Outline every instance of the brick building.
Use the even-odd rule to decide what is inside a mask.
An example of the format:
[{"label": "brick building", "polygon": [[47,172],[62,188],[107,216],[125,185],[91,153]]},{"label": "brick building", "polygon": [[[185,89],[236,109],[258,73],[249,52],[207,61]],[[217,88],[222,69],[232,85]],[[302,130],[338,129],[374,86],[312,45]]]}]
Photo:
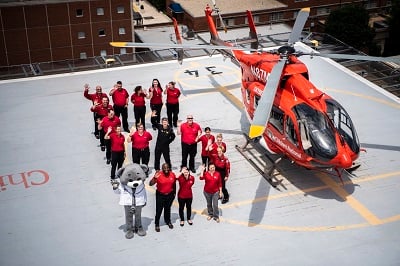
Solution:
[{"label": "brick building", "polygon": [[112,48],[108,43],[113,40],[128,41],[133,40],[132,13],[131,0],[75,0],[70,1],[60,0],[34,0],[32,1],[9,1],[0,3],[0,66],[5,66],[72,59],[84,59],[96,56],[118,54],[131,53],[132,49],[118,48]]}]

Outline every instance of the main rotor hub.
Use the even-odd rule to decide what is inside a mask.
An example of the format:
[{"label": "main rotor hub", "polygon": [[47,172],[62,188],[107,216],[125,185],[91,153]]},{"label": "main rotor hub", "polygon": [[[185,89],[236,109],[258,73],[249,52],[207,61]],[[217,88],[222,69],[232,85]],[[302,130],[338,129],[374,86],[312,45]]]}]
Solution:
[{"label": "main rotor hub", "polygon": [[293,46],[285,45],[286,46],[282,46],[278,49],[278,53],[281,55],[290,55],[296,52],[295,51],[295,50]]}]

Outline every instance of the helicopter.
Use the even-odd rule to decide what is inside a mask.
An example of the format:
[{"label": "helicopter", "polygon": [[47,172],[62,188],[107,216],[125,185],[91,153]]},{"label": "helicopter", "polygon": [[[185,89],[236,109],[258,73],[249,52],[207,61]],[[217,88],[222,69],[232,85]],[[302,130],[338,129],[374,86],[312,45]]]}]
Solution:
[{"label": "helicopter", "polygon": [[[355,162],[358,158],[361,151],[366,151],[361,148],[357,133],[351,118],[347,111],[333,98],[320,90],[310,81],[307,66],[297,58],[305,55],[332,58],[392,62],[398,62],[398,58],[356,55],[309,53],[299,52],[293,46],[299,39],[310,12],[310,8],[304,8],[299,11],[292,31],[286,44],[275,50],[269,51],[258,49],[258,42],[256,29],[251,12],[247,9],[250,48],[244,48],[223,40],[219,37],[213,14],[217,14],[224,29],[226,31],[219,9],[213,0],[213,9],[208,4],[205,9],[205,15],[211,36],[210,45],[195,45],[183,44],[178,38],[177,24],[175,24],[175,31],[177,35],[177,44],[114,42],[110,45],[120,47],[151,47],[185,49],[212,49],[220,51],[224,56],[229,57],[241,67],[241,92],[242,100],[250,125],[248,139],[259,143],[270,152],[281,156],[273,162],[273,166],[268,173],[270,175],[278,162],[284,157],[299,165],[308,169],[326,171],[334,170],[341,180],[343,170],[350,173],[359,167]],[[182,54],[177,60],[182,60]]]}]

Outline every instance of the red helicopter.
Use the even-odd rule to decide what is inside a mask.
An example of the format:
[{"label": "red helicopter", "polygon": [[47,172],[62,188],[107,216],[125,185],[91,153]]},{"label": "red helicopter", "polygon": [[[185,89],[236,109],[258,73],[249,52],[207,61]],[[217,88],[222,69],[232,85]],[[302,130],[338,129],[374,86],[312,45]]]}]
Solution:
[{"label": "red helicopter", "polygon": [[285,156],[295,163],[308,169],[315,169],[319,170],[334,169],[340,178],[343,170],[350,172],[360,166],[355,164],[361,150],[356,130],[348,113],[337,101],[317,88],[311,83],[306,65],[301,62],[297,57],[304,55],[361,60],[394,62],[398,59],[356,55],[305,53],[296,51],[294,45],[300,38],[302,30],[309,15],[310,9],[306,8],[300,10],[289,38],[287,44],[273,51],[266,51],[258,50],[258,42],[256,29],[251,12],[247,11],[248,22],[250,30],[249,37],[250,49],[240,47],[220,39],[213,17],[214,12],[219,16],[222,26],[226,30],[220,13],[214,2],[213,9],[208,4],[205,9],[205,13],[211,36],[210,45],[190,45],[182,44],[176,24],[174,29],[177,33],[177,44],[133,43],[110,43],[118,47],[147,47],[174,48],[178,49],[178,61],[183,59],[183,49],[215,49],[234,60],[240,66],[242,75],[242,100],[251,125],[249,130],[248,137],[264,145],[270,152],[282,155],[274,164],[268,174],[270,175],[276,164],[281,158]]}]

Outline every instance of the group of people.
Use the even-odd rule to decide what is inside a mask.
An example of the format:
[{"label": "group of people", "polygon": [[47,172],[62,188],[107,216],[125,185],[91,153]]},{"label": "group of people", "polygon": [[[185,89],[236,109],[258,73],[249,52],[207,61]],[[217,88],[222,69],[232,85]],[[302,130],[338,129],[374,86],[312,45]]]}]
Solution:
[{"label": "group of people", "polygon": [[[89,84],[84,84],[84,96],[94,103],[90,109],[93,113],[95,126],[94,135],[100,142],[100,149],[106,152],[106,163],[111,165],[111,185],[118,186],[115,173],[117,169],[121,168],[126,157],[125,140],[132,145],[132,162],[148,166],[150,159],[150,143],[153,139],[152,134],[145,128],[146,99],[150,99],[151,116],[150,120],[153,130],[157,131],[157,135],[154,153],[154,165],[155,173],[149,184],[156,185],[156,202],[155,231],[160,232],[160,218],[164,211],[164,221],[172,230],[171,215],[171,207],[176,195],[176,183],[179,182],[178,200],[179,206],[180,226],[184,225],[184,211],[186,207],[186,217],[189,225],[193,225],[191,209],[193,197],[192,187],[195,181],[193,174],[196,173],[195,160],[197,153],[197,144],[201,142],[201,155],[202,165],[200,169],[200,180],[204,180],[205,184],[203,193],[207,203],[208,220],[213,219],[219,223],[218,199],[222,199],[222,204],[229,202],[229,195],[226,185],[230,172],[230,160],[225,156],[226,145],[223,141],[222,134],[212,135],[209,127],[204,128],[204,134],[199,124],[195,122],[192,115],[187,115],[186,122],[178,122],[180,90],[175,87],[175,82],[169,82],[164,91],[158,79],[153,79],[151,86],[147,91],[140,86],[136,86],[133,93],[130,97],[128,91],[122,87],[122,82],[118,81],[110,91],[109,95],[112,99],[113,105],[110,104],[110,100],[107,94],[102,92],[101,86],[96,86],[96,93],[89,93]],[[181,148],[182,154],[179,174],[175,175],[173,171],[170,156],[170,144],[176,139],[176,134],[181,136]],[[135,121],[134,125],[130,128],[128,122],[128,111],[129,99],[133,106]],[[163,94],[166,94],[166,101],[167,117],[160,118],[163,105]],[[165,161],[160,169],[161,154]],[[129,132],[126,137],[121,131]]]}]

